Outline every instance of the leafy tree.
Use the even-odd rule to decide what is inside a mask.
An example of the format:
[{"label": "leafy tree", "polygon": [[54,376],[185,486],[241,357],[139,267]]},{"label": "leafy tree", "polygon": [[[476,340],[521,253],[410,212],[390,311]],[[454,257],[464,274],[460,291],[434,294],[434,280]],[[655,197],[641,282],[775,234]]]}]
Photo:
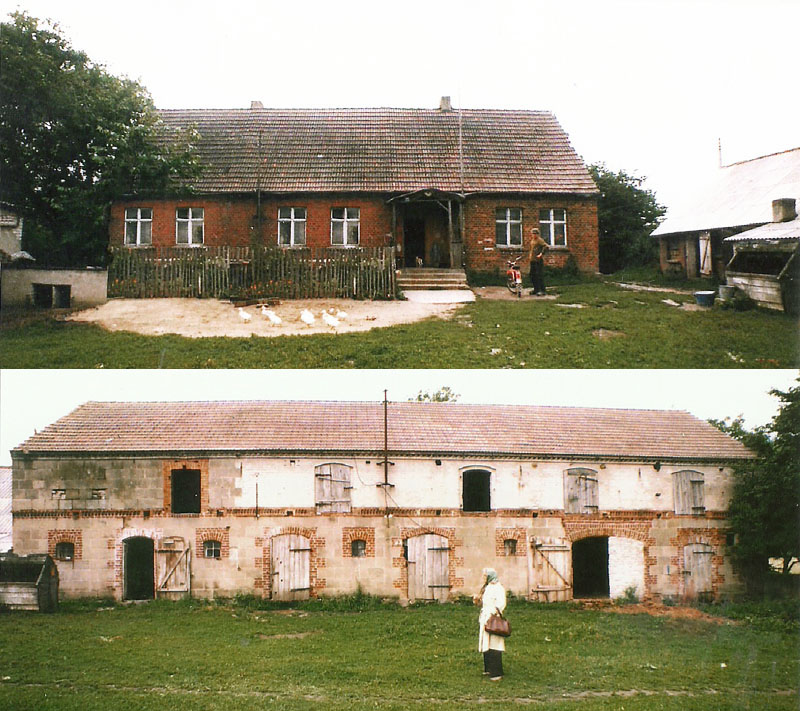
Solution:
[{"label": "leafy tree", "polygon": [[768,426],[749,431],[744,428],[741,418],[722,421],[710,420],[714,425],[742,442],[757,454],[757,461],[738,465],[734,471],[734,483],[729,510],[729,521],[736,538],[733,554],[751,588],[762,584],[770,570],[770,559],[781,560],[781,573],[788,574],[800,556],[800,384],[784,392],[772,389],[771,394],[778,397],[783,403],[780,410]]},{"label": "leafy tree", "polygon": [[3,61],[0,76],[0,185],[4,201],[12,204],[26,219],[25,248],[41,261],[53,264],[84,265],[103,261],[107,240],[108,206],[112,200],[127,194],[161,193],[177,187],[179,178],[190,178],[198,170],[191,148],[192,131],[178,136],[175,142],[158,139],[165,129],[146,90],[136,82],[112,76],[71,45],[52,21],[41,21],[24,13],[13,13],[10,22],[0,23],[0,55]]},{"label": "leafy tree", "polygon": [[601,193],[598,205],[598,213],[600,252],[600,271],[607,274],[627,266],[648,265],[656,259],[658,251],[657,241],[649,237],[667,210],[657,202],[655,193],[642,187],[645,179],[633,176],[624,171],[612,172],[602,163],[589,165],[589,170]]},{"label": "leafy tree", "polygon": [[456,393],[448,386],[445,386],[434,392],[419,391],[416,398],[410,399],[411,401],[426,402],[456,402],[460,396]]}]

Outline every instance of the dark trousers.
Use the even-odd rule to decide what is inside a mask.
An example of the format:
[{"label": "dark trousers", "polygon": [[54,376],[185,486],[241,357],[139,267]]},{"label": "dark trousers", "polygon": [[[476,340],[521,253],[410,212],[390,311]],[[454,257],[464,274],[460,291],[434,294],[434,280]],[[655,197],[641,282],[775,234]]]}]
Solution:
[{"label": "dark trousers", "polygon": [[534,293],[541,293],[545,292],[545,288],[543,272],[543,262],[535,259],[531,261],[530,270],[530,275],[533,287]]},{"label": "dark trousers", "polygon": [[502,657],[502,652],[497,650],[489,650],[483,653],[484,657],[484,671],[491,677],[498,677],[503,676]]}]

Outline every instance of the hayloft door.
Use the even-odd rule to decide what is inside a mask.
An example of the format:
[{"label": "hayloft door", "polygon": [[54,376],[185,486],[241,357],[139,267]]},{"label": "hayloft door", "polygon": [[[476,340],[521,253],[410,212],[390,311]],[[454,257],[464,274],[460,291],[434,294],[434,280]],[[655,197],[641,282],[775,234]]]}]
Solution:
[{"label": "hayloft door", "polygon": [[156,555],[156,597],[167,599],[180,599],[189,596],[190,592],[191,568],[191,550],[185,543],[184,539],[180,537],[166,537],[159,540]]},{"label": "hayloft door", "polygon": [[447,538],[436,534],[425,534],[407,539],[408,587],[408,600],[432,600],[445,601],[449,594],[449,542]]},{"label": "hayloft door", "polygon": [[713,551],[710,545],[701,543],[695,543],[684,546],[684,596],[688,599],[695,599],[712,592],[712,563]]},{"label": "hayloft door", "polygon": [[308,599],[310,592],[310,557],[311,549],[310,540],[303,536],[295,534],[282,534],[272,538],[271,568],[272,582],[272,599],[279,600],[293,600]]}]

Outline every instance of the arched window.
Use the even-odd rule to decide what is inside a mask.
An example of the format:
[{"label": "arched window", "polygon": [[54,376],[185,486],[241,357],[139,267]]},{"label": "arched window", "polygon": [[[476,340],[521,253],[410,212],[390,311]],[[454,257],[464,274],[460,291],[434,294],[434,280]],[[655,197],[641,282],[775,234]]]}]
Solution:
[{"label": "arched window", "polygon": [[203,549],[204,557],[207,558],[219,559],[221,556],[221,541],[210,539],[203,542]]},{"label": "arched window", "polygon": [[516,555],[517,549],[517,539],[504,539],[504,556],[512,556]]},{"label": "arched window", "polygon": [[351,557],[365,557],[366,553],[366,541],[362,539],[356,539],[351,541]]},{"label": "arched window", "polygon": [[490,472],[485,470],[468,470],[463,472],[462,491],[462,509],[466,512],[479,512],[491,510],[490,480]]}]

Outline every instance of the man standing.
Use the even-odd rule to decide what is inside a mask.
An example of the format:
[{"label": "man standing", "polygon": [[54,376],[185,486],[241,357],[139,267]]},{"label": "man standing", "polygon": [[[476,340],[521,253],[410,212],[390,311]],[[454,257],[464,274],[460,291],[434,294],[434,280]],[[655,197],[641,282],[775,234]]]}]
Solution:
[{"label": "man standing", "polygon": [[529,255],[530,267],[530,274],[533,287],[532,295],[546,295],[543,272],[544,264],[544,256],[548,248],[548,244],[541,238],[538,228],[532,228],[532,236]]}]

